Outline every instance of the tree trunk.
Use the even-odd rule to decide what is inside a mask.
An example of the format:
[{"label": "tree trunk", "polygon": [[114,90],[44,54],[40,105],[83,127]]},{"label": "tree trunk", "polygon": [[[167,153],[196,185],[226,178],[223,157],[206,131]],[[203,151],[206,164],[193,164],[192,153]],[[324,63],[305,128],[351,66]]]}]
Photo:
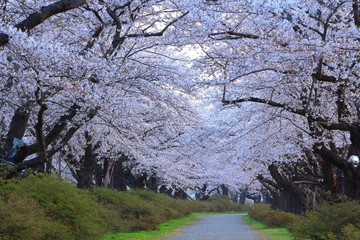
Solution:
[{"label": "tree trunk", "polygon": [[4,156],[6,160],[13,161],[13,160],[9,158],[10,155],[12,151],[14,138],[16,138],[20,140],[22,139],[28,126],[28,122],[30,115],[30,111],[29,106],[26,104],[16,109],[11,121],[10,125],[2,151],[2,155]]},{"label": "tree trunk", "polygon": [[87,134],[89,133],[85,132],[85,137],[87,141],[87,145],[85,149],[85,153],[81,160],[80,161],[80,169],[76,171],[77,173],[77,186],[80,188],[91,188],[93,185],[93,177],[95,173],[96,163],[96,159],[98,155],[95,151],[100,147],[100,142],[99,142],[94,146],[91,142],[92,138]]},{"label": "tree trunk", "polygon": [[125,191],[126,189],[126,182],[125,175],[124,171],[123,162],[127,160],[128,159],[124,159],[121,157],[115,162],[114,167],[113,176],[112,187],[112,188],[116,189],[120,191]]}]

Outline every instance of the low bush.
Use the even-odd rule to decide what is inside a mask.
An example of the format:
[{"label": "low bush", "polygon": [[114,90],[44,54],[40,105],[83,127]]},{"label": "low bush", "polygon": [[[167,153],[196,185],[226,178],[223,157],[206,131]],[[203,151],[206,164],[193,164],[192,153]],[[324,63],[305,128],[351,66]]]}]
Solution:
[{"label": "low bush", "polygon": [[54,176],[38,175],[40,176],[30,176],[25,179],[2,181],[0,189],[0,200],[1,215],[0,222],[1,234],[4,235],[1,239],[5,239],[10,235],[9,239],[67,239],[97,239],[108,231],[107,223],[102,220],[107,214],[97,202],[92,199],[87,191],[78,189],[73,185],[61,180]]},{"label": "low bush", "polygon": [[42,174],[36,176],[32,175],[24,179],[0,180],[0,240],[7,240],[13,239],[22,240],[78,240],[91,240],[100,239],[105,233],[128,232],[154,229],[162,222],[187,215],[193,212],[224,211],[235,211],[238,205],[231,202],[228,198],[220,196],[213,197],[208,201],[186,201],[172,198],[166,195],[146,190],[133,190],[122,192],[101,187],[95,187],[91,190],[78,189],[74,184],[65,181],[55,176]]},{"label": "low bush", "polygon": [[316,210],[305,214],[301,220],[293,224],[290,228],[297,240],[306,238],[316,240],[360,240],[360,205],[358,201],[346,201],[348,202],[334,203],[325,202],[318,206]]},{"label": "low bush", "polygon": [[[9,195],[6,199],[0,199],[0,239],[6,240],[15,239],[25,240],[26,239],[42,239],[45,235],[43,226],[45,221],[44,213],[40,207],[35,200],[20,195],[15,193]],[[40,231],[37,229],[41,229]]]},{"label": "low bush", "polygon": [[210,206],[210,211],[215,212],[235,211],[239,211],[239,205],[231,200],[230,198],[224,195],[213,195],[215,196],[211,196],[208,201]]},{"label": "low bush", "polygon": [[300,217],[294,214],[285,212],[279,210],[275,210],[271,209],[270,205],[266,204],[253,204],[255,205],[251,206],[248,212],[249,216],[253,219],[264,224],[269,227],[283,227],[287,228],[291,225],[297,222],[298,222]]},{"label": "low bush", "polygon": [[[114,220],[110,222],[111,232],[129,232],[133,231],[154,229],[159,223],[177,216],[176,210],[170,210],[160,205],[156,206],[152,200],[147,200],[139,195],[139,190],[135,193],[134,191],[120,192],[105,188],[97,187],[92,190],[92,194],[96,201],[97,201],[106,209],[110,212],[112,212],[111,217]],[[142,190],[142,196],[151,194],[150,191]]]}]

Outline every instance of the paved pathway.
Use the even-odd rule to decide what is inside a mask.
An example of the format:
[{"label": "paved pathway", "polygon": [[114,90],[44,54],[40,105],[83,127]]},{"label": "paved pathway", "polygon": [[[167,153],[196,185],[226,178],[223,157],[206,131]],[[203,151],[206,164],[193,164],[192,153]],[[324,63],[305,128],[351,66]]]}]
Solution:
[{"label": "paved pathway", "polygon": [[208,215],[200,216],[198,221],[194,224],[195,225],[183,227],[182,231],[178,234],[166,239],[167,240],[265,240],[241,219],[241,214],[220,214],[218,215]]}]

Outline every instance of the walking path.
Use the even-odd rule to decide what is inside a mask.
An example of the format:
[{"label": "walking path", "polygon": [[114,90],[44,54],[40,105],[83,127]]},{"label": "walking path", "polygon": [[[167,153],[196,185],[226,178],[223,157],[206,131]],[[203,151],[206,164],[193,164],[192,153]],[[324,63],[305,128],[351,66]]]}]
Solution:
[{"label": "walking path", "polygon": [[164,240],[265,240],[241,219],[241,215],[245,214],[220,214],[218,215],[209,215],[199,216],[199,220],[194,225],[185,227],[184,227],[180,233]]}]

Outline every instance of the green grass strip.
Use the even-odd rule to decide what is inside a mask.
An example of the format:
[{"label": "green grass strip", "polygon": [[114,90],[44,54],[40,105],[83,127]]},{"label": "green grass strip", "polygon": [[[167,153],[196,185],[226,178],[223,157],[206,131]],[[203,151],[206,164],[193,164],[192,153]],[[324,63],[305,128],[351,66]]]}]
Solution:
[{"label": "green grass strip", "polygon": [[291,240],[293,239],[290,232],[286,231],[288,230],[284,228],[272,228],[268,227],[265,225],[252,219],[247,215],[241,217],[247,223],[250,225],[258,232],[267,239],[276,240]]},{"label": "green grass strip", "polygon": [[197,217],[203,215],[226,214],[238,214],[238,212],[209,212],[205,213],[193,213],[187,216],[177,219],[167,221],[159,225],[156,230],[148,231],[142,231],[127,233],[107,234],[102,240],[156,240],[164,238],[171,234],[175,234],[180,232],[180,227],[181,227],[193,224],[197,219]]}]

